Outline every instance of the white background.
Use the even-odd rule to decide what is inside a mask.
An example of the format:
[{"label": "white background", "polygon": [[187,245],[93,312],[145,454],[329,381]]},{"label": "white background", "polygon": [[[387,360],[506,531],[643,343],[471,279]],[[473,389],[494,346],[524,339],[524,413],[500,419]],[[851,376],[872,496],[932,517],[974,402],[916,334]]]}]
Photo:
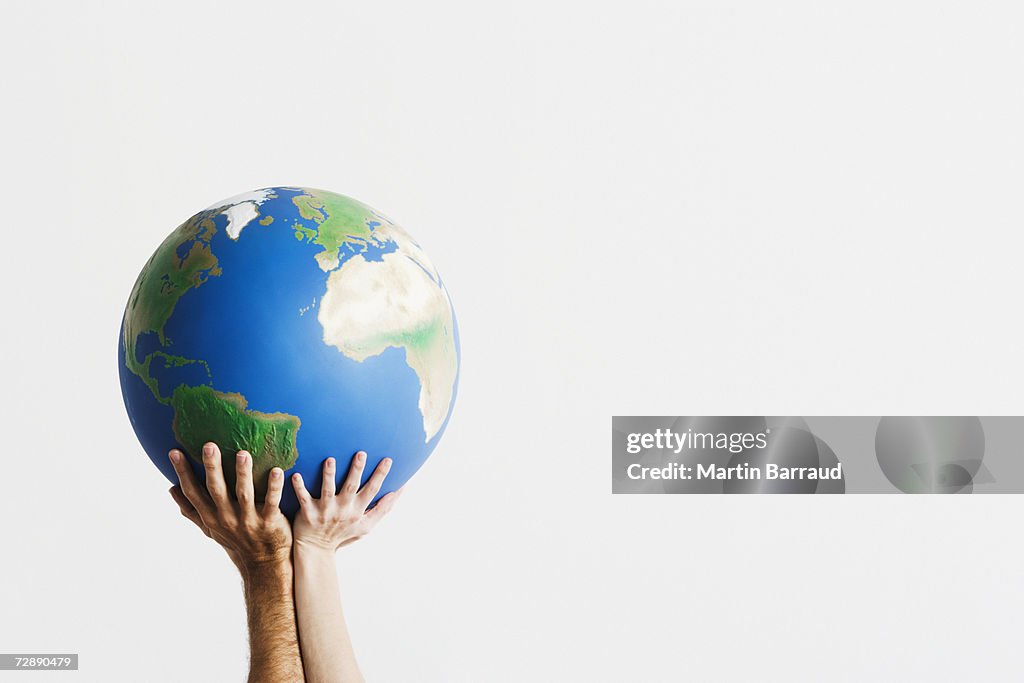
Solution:
[{"label": "white background", "polygon": [[464,349],[459,399],[447,435],[385,526],[338,557],[346,606],[361,663],[372,681],[1019,680],[1024,578],[1019,497],[612,497],[609,417],[614,414],[1012,414],[1021,412],[1021,188],[1024,183],[1024,10],[1014,3],[882,2],[601,2],[259,3],[5,3],[0,24],[3,260],[0,276],[3,321],[0,651],[81,652],[78,674],[7,674],[12,680],[241,681],[247,665],[240,582],[222,552],[178,515],[164,480],[139,449],[121,405],[115,356],[119,317],[136,274],[160,240],[185,217],[225,196],[274,184],[318,186],[360,198],[396,219],[423,243],[446,280],[458,312]]}]

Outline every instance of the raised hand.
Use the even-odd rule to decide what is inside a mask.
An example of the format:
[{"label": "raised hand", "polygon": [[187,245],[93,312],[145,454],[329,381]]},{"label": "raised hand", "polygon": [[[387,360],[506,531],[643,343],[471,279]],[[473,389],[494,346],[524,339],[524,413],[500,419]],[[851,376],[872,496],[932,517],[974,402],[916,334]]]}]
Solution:
[{"label": "raised hand", "polygon": [[306,683],[363,682],[343,615],[337,572],[334,563],[335,550],[368,534],[392,508],[399,496],[399,492],[388,493],[372,509],[367,508],[381,489],[392,462],[387,457],[380,462],[364,486],[359,488],[366,461],[366,453],[360,451],[354,457],[340,491],[335,491],[336,461],[329,457],[323,464],[323,482],[319,499],[314,499],[306,489],[299,474],[291,478],[301,507],[293,523],[296,608]]},{"label": "raised hand", "polygon": [[283,486],[283,473],[278,467],[270,471],[266,500],[257,507],[254,493],[251,454],[240,450],[236,456],[236,480],[234,496],[229,494],[222,469],[221,453],[215,443],[206,443],[203,448],[203,462],[206,474],[206,487],[199,484],[184,454],[176,449],[168,454],[181,483],[170,490],[183,515],[224,548],[242,576],[247,610],[250,650],[249,683],[269,683],[303,681],[304,675],[298,640],[294,595],[291,527],[279,507]]},{"label": "raised hand", "polygon": [[300,506],[293,525],[294,541],[296,548],[305,547],[333,552],[339,548],[355,541],[369,533],[394,506],[400,495],[400,491],[390,493],[381,498],[373,508],[368,507],[381,488],[392,463],[390,458],[382,459],[364,486],[360,489],[360,484],[366,461],[366,453],[361,451],[354,456],[340,491],[335,491],[336,462],[334,458],[328,458],[323,465],[323,481],[319,499],[313,498],[305,487],[301,475],[293,474],[292,481]]},{"label": "raised hand", "polygon": [[221,452],[215,443],[206,443],[203,448],[203,463],[206,473],[206,487],[199,484],[184,454],[178,450],[172,450],[169,455],[181,485],[171,488],[171,494],[183,514],[226,550],[233,562],[243,571],[249,565],[271,562],[289,561],[292,542],[291,526],[279,507],[283,488],[283,472],[279,467],[270,471],[266,500],[257,508],[255,499],[252,472],[252,457],[247,451],[239,451],[236,456],[236,482],[234,496],[229,495],[222,469]]}]

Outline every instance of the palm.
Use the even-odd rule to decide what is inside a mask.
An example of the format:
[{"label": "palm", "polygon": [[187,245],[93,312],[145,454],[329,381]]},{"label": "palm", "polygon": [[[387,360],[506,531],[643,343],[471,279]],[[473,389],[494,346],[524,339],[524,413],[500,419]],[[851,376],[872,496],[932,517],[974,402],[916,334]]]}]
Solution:
[{"label": "palm", "polygon": [[367,509],[380,490],[391,465],[390,458],[383,459],[363,487],[359,488],[367,455],[360,451],[354,458],[340,490],[335,491],[336,462],[334,458],[328,458],[323,465],[323,483],[319,499],[313,498],[303,484],[301,475],[294,474],[292,481],[301,507],[293,522],[292,531],[296,545],[304,545],[331,551],[357,540],[369,532],[391,508],[397,499],[398,492],[391,493],[383,497],[373,509]]}]

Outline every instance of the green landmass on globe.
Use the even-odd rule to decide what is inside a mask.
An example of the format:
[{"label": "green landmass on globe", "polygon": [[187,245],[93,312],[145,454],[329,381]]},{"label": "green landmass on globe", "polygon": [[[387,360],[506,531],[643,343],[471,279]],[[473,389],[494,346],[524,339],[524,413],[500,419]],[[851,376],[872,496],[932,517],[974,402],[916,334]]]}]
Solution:
[{"label": "green landmass on globe", "polygon": [[[252,456],[254,485],[258,496],[265,495],[267,476],[273,467],[290,468],[297,458],[296,434],[302,422],[296,416],[280,413],[264,413],[247,409],[247,401],[241,394],[218,392],[207,386],[194,386],[180,385],[174,389],[170,402],[174,410],[173,431],[187,453],[200,454],[206,442],[229,445],[236,450],[247,449]],[[223,470],[229,486],[234,488],[235,468],[226,466]]]}]

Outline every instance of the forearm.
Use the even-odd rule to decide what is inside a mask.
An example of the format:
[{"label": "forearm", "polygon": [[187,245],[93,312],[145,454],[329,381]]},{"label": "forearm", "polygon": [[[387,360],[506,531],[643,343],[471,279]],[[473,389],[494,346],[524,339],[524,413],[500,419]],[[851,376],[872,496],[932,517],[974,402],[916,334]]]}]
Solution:
[{"label": "forearm", "polygon": [[302,656],[307,680],[311,683],[361,683],[363,679],[358,667],[343,613],[333,551],[296,544],[294,552],[295,594]]},{"label": "forearm", "polygon": [[280,561],[241,567],[247,610],[250,647],[250,664],[249,683],[294,683],[304,681],[303,668],[299,650],[293,588],[293,570],[289,561]]}]

